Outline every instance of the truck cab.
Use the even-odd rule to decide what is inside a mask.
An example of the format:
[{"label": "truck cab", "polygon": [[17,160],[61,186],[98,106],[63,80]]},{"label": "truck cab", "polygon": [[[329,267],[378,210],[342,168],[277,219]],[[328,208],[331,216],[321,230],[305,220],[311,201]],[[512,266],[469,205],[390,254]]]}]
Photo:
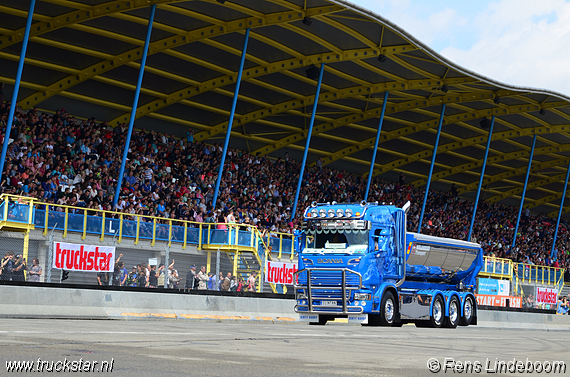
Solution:
[{"label": "truck cab", "polygon": [[454,327],[458,324],[473,324],[477,321],[474,295],[475,277],[482,265],[482,254],[479,245],[463,241],[406,233],[406,213],[409,203],[401,209],[395,206],[361,202],[344,204],[313,204],[305,210],[304,216],[302,249],[299,255],[299,270],[296,274],[295,289],[296,304],[295,309],[301,320],[314,324],[323,324],[335,318],[348,318],[348,321],[371,325],[397,326],[412,321],[419,326],[425,325]]}]

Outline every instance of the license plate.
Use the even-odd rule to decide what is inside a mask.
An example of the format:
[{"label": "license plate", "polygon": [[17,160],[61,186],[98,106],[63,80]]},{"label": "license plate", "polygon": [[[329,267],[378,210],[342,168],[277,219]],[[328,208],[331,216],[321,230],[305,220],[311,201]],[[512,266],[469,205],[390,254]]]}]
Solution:
[{"label": "license plate", "polygon": [[306,322],[319,322],[319,315],[315,315],[311,314],[312,315],[306,314],[300,314],[299,317],[299,321]]},{"label": "license plate", "polygon": [[368,314],[359,314],[357,315],[349,315],[348,318],[348,322],[350,323],[354,323],[367,324],[368,322]]},{"label": "license plate", "polygon": [[321,305],[324,306],[337,306],[337,301],[321,301]]}]

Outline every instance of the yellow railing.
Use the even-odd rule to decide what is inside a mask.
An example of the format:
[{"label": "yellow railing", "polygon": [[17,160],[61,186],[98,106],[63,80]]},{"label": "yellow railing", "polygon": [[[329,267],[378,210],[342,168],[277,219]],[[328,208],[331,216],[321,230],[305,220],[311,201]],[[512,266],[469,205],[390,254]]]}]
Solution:
[{"label": "yellow railing", "polygon": [[[197,241],[198,248],[202,248],[202,243],[212,244],[212,234],[217,231],[217,223],[200,223],[192,221],[165,218],[149,215],[129,214],[120,212],[46,203],[37,200],[33,203],[37,209],[45,210],[42,221],[36,221],[37,226],[44,228],[44,235],[47,235],[48,229],[55,225],[55,220],[49,218],[55,216],[54,212],[61,216],[57,224],[58,228],[63,231],[63,237],[66,237],[69,231],[81,232],[83,240],[88,232],[94,233],[88,230],[89,223],[88,216],[95,216],[101,218],[101,224],[97,231],[102,242],[110,233],[107,228],[109,220],[119,226],[110,235],[116,236],[119,244],[125,236],[134,239],[134,243],[138,244],[141,238],[141,227],[146,226],[148,230],[152,224],[152,231],[145,238],[150,240],[153,246],[157,240],[165,240],[170,243],[174,241],[182,243],[182,248],[185,249],[188,243],[188,228],[197,228],[199,233]],[[279,253],[278,257],[281,257],[284,250],[284,241],[290,239],[291,250],[293,246],[293,236],[285,233],[271,232],[264,238],[264,242],[272,245],[275,253]],[[238,230],[257,229],[251,225],[237,224],[226,224],[228,236],[227,245],[240,245],[241,239]],[[70,229],[69,219],[71,215],[82,215],[82,229]],[[242,241],[241,246],[255,248],[257,239],[262,238],[258,231],[254,238],[253,231],[250,236],[250,242],[246,246]],[[173,230],[176,226],[184,229],[182,239],[173,239]],[[126,235],[124,225],[126,221],[132,221],[129,225],[134,229]],[[289,251],[290,259],[294,259],[294,252]],[[204,231],[207,231],[207,235],[202,236]],[[162,231],[161,237],[156,233]],[[7,205],[4,210],[8,212]]]},{"label": "yellow railing", "polygon": [[547,266],[540,266],[514,262],[509,259],[485,256],[484,259],[484,264],[478,276],[487,277],[507,279],[513,281],[513,290],[517,295],[523,284],[533,284],[550,285],[555,286],[561,289],[564,279],[564,269]]},{"label": "yellow railing", "polygon": [[483,266],[478,276],[499,277],[507,278],[511,279],[513,271],[513,261],[509,259],[484,256],[484,262]]},{"label": "yellow railing", "polygon": [[553,285],[561,289],[564,282],[564,269],[555,267],[534,265],[521,263],[517,263],[515,266],[515,272],[521,283],[522,284],[530,284]]}]

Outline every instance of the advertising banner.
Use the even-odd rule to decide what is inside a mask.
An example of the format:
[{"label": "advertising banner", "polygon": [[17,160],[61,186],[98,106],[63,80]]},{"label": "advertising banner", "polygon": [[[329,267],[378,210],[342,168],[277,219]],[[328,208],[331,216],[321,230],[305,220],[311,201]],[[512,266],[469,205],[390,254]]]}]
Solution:
[{"label": "advertising banner", "polygon": [[292,285],[294,276],[293,275],[298,269],[296,263],[290,263],[278,262],[266,261],[266,267],[265,282],[277,284],[281,284]]},{"label": "advertising banner", "polygon": [[478,293],[485,295],[493,295],[508,296],[510,293],[510,280],[501,280],[489,278],[478,278]]},{"label": "advertising banner", "polygon": [[557,303],[558,289],[548,288],[536,287],[535,302],[537,304],[549,304],[556,305]]},{"label": "advertising banner", "polygon": [[509,300],[509,304],[508,307],[515,308],[522,308],[522,301],[521,297],[511,296],[486,295],[482,294],[476,294],[477,304],[484,306],[490,306],[507,307],[507,300]]},{"label": "advertising banner", "polygon": [[66,243],[60,242],[54,242],[54,251],[52,268],[70,271],[114,272],[115,260],[115,247],[107,246],[98,246]]}]

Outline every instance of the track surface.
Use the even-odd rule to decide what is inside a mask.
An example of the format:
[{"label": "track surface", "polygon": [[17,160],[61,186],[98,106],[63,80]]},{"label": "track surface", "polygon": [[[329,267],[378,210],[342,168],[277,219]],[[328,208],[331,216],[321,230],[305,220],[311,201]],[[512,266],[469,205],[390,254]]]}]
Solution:
[{"label": "track surface", "polygon": [[[474,327],[450,329],[424,329],[410,325],[399,328],[376,328],[342,325],[311,326],[300,324],[279,324],[232,322],[143,320],[129,321],[93,321],[4,319],[0,328],[0,375],[8,375],[4,365],[7,360],[35,361],[39,358],[48,361],[69,360],[114,361],[112,374],[123,376],[224,376],[431,376],[426,363],[431,357],[443,362],[446,357],[457,360],[486,363],[487,357],[492,365],[498,360],[562,361],[570,363],[570,339],[566,332],[486,329]],[[454,373],[440,371],[437,375],[448,375]]]}]

